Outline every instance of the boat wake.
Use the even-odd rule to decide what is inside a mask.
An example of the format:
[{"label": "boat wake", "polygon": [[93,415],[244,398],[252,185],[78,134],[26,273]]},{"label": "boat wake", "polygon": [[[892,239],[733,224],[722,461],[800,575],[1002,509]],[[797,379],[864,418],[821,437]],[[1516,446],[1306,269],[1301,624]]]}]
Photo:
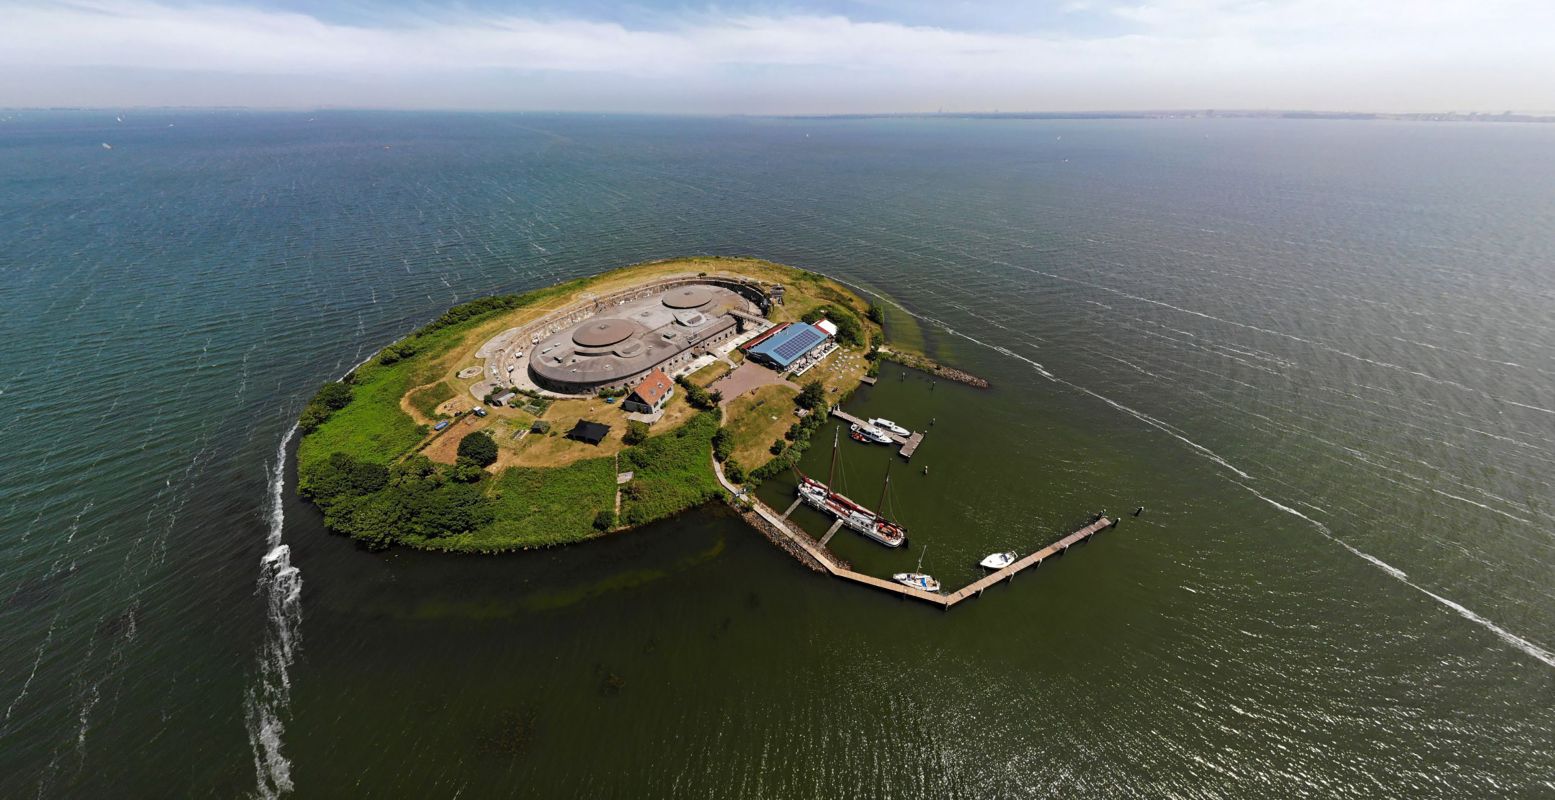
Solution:
[{"label": "boat wake", "polygon": [[289,546],[282,542],[284,515],[283,499],[286,448],[298,429],[294,424],[281,439],[271,471],[268,522],[267,551],[261,560],[258,589],[265,597],[267,613],[267,630],[258,661],[258,675],[248,688],[245,699],[245,720],[258,781],[258,796],[274,799],[292,790],[291,765],[282,752],[282,736],[290,702],[289,668],[293,662],[300,639],[301,609],[299,601],[301,588],[300,570],[291,564]]},{"label": "boat wake", "polygon": [[1406,585],[1422,593],[1457,613],[1465,619],[1485,627],[1507,643],[1551,667],[1555,667],[1555,654],[1499,626],[1458,603],[1435,593],[1411,581],[1405,572],[1355,547],[1333,535],[1326,525],[1292,508],[1267,497],[1244,484],[1238,484],[1258,498],[1279,510],[1304,520],[1312,525],[1325,537],[1357,556],[1369,562]]},{"label": "boat wake", "polygon": [[[1508,644],[1551,667],[1555,667],[1555,653],[1509,631],[1456,602],[1433,592],[1411,581],[1405,572],[1353,546],[1334,535],[1326,525],[1291,507],[1269,498],[1241,481],[1233,479],[1234,483],[1275,508],[1304,520],[1316,528],[1325,537],[1399,581],[1429,597],[1467,620],[1487,629]],[[1028,364],[1041,376],[1097,399],[1186,444],[1200,455],[1233,473],[1244,480],[1255,480],[1252,476],[1233,465],[1209,449],[1191,440],[1169,424],[1137,411],[1089,389],[1059,377],[1038,362],[999,345],[986,342],[956,330],[942,321],[893,304],[904,313],[943,330],[952,335]]]}]

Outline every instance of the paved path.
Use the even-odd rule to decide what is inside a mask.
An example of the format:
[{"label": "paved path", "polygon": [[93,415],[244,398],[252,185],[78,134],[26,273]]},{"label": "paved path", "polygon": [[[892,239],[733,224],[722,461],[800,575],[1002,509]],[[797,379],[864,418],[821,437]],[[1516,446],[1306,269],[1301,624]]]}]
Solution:
[{"label": "paved path", "polygon": [[726,407],[738,396],[764,386],[773,385],[785,385],[799,392],[800,386],[784,379],[780,374],[752,362],[747,361],[709,386],[709,391],[722,391],[721,405]]}]

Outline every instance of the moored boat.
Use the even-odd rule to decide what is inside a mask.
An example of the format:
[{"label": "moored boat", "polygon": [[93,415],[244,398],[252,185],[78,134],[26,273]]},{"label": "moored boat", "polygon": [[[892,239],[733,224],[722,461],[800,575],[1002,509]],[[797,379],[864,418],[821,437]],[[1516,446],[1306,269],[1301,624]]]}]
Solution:
[{"label": "moored boat", "polygon": [[888,434],[881,430],[872,426],[853,424],[850,427],[850,431],[854,434],[864,437],[871,442],[882,444],[889,444],[893,441]]},{"label": "moored boat", "polygon": [[912,573],[897,573],[893,575],[893,580],[909,587],[929,592],[938,592],[941,584],[931,576],[926,574],[914,572]]},{"label": "moored boat", "polygon": [[1004,568],[1015,562],[1017,558],[1017,554],[1012,551],[1007,552],[990,554],[979,562],[982,567],[995,570]]},{"label": "moored boat", "polygon": [[[895,548],[905,544],[908,538],[903,527],[832,489],[830,485],[805,475],[795,468],[799,479],[798,492],[800,500],[806,505],[833,516],[842,521],[844,526],[885,546]],[[837,441],[835,433],[830,480],[835,480],[837,453]],[[882,503],[889,485],[889,468],[885,486],[882,490]]]},{"label": "moored boat", "polygon": [[872,418],[867,421],[869,425],[902,436],[911,436],[911,431],[900,425],[888,419],[882,418]]}]

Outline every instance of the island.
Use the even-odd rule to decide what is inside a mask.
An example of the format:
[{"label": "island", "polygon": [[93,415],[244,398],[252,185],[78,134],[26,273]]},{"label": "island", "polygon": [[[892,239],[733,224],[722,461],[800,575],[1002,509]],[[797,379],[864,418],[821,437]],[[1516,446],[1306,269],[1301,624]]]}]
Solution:
[{"label": "island", "polygon": [[374,550],[397,545],[445,551],[491,553],[572,543],[641,526],[708,502],[724,500],[792,466],[830,410],[877,372],[884,336],[882,308],[839,282],[813,272],[756,259],[701,257],[643,263],[523,294],[487,297],[456,306],[317,392],[299,415],[298,492],[322,510],[325,526]]}]

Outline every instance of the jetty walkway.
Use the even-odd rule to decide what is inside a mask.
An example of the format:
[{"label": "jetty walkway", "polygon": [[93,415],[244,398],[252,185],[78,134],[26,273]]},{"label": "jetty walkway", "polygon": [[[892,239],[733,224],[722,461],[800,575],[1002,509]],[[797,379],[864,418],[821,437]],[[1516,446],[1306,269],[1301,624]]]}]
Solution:
[{"label": "jetty walkway", "polygon": [[[754,496],[750,496],[754,511],[793,545],[801,549],[818,563],[832,576],[948,609],[961,602],[981,595],[984,590],[1028,568],[1038,566],[1049,558],[1061,556],[1073,545],[1085,542],[1091,537],[1115,525],[1116,521],[1102,515],[1088,525],[956,591],[946,594],[928,592],[851,570],[822,545],[788,521],[787,514],[794,510],[792,505],[784,514],[773,510]],[[713,460],[715,475],[724,487],[738,495],[740,490],[728,482],[724,476],[721,464]],[[828,533],[828,538],[837,530],[835,524]]]},{"label": "jetty walkway", "polygon": [[[899,454],[909,460],[924,438],[924,432],[914,432],[909,436],[904,437],[887,430],[880,429],[900,447]],[[868,427],[869,423],[865,420],[843,411],[839,408],[833,408],[830,412],[831,416],[836,417],[847,422]]]}]

